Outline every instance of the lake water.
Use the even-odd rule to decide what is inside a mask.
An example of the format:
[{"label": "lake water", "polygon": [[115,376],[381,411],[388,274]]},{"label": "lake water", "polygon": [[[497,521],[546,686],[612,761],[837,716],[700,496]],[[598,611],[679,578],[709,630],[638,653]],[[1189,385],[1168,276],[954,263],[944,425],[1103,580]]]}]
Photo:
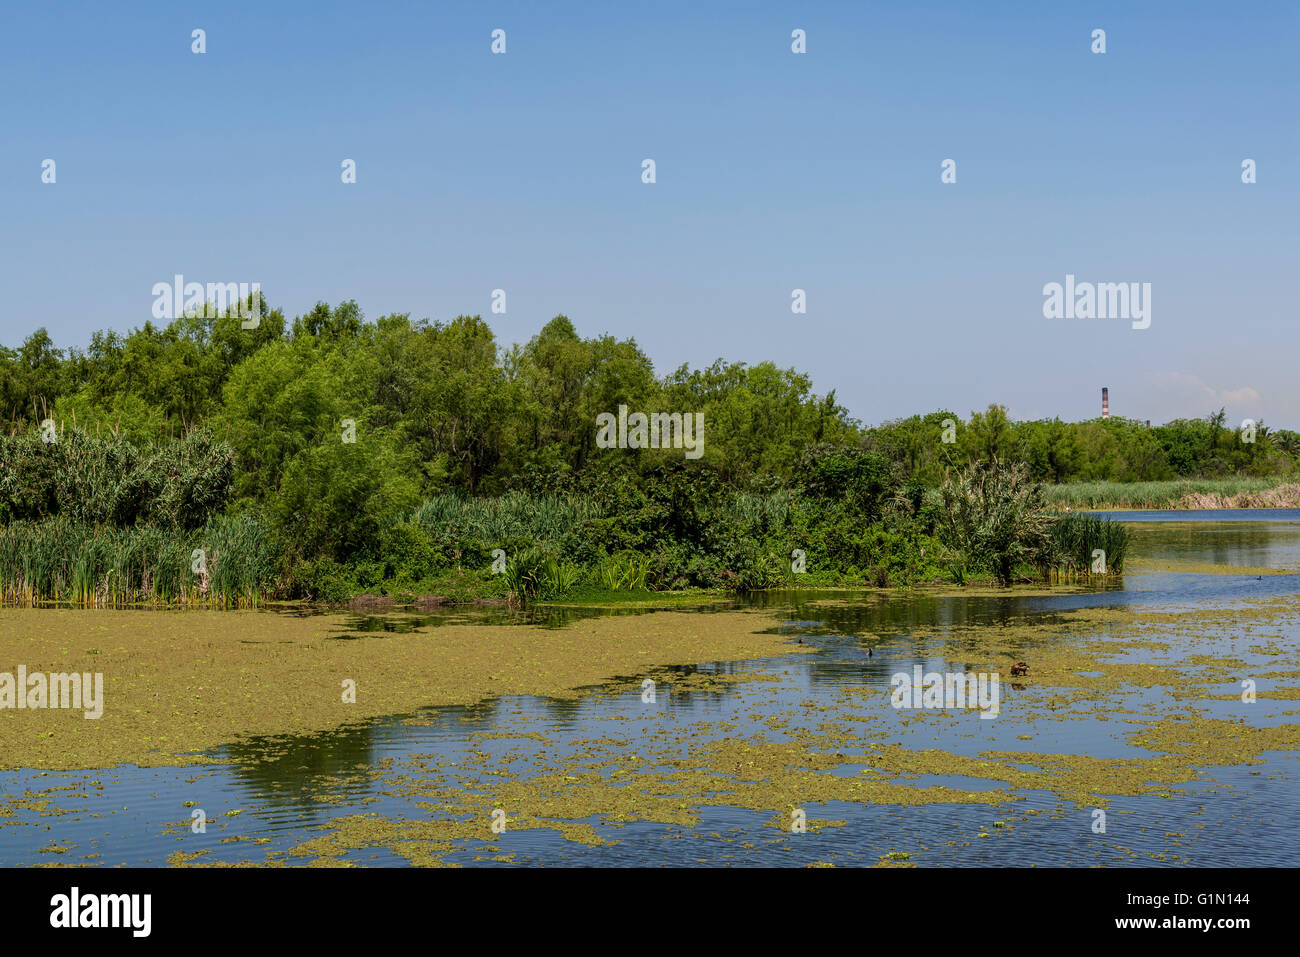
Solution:
[{"label": "lake water", "polygon": [[[823,740],[826,753],[877,746],[975,759],[985,752],[1036,752],[1122,761],[1157,753],[1130,741],[1136,730],[1192,712],[1266,729],[1295,723],[1297,701],[1263,696],[1248,706],[1235,699],[1237,675],[1181,699],[1159,686],[1121,685],[1098,692],[1096,703],[1060,700],[1053,686],[1002,684],[1002,713],[993,721],[968,711],[919,715],[888,706],[892,674],[944,670],[962,642],[1004,632],[1031,665],[1071,640],[1049,628],[1070,613],[1276,609],[1300,592],[1300,575],[1263,573],[1300,568],[1300,511],[1212,513],[1113,513],[1132,525],[1131,570],[1114,586],[1055,594],[889,595],[766,594],[751,602],[779,615],[783,631],[813,650],[771,659],[659,670],[655,702],[644,701],[638,676],[569,701],[516,696],[370,721],[326,734],[240,742],[213,754],[227,762],[176,768],[120,768],[72,772],[0,771],[4,795],[41,795],[0,817],[0,864],[162,865],[179,851],[197,862],[310,862],[343,818],[396,824],[329,851],[333,863],[404,866],[435,844],[438,862],[479,866],[552,865],[611,866],[873,864],[891,853],[921,866],[1093,866],[1300,865],[1296,750],[1266,750],[1257,761],[1197,767],[1198,779],[1105,798],[1106,831],[1097,831],[1097,801],[1071,799],[1041,760],[1015,783],[918,767],[872,775],[868,760],[828,766],[816,773],[961,796],[961,804],[930,800],[823,799],[811,776],[771,775],[774,797],[767,809],[729,806],[725,796],[736,776],[762,780],[727,745],[746,741],[760,767],[764,748],[793,740]],[[495,781],[573,780],[573,814],[586,812],[581,788],[597,774],[657,796],[659,813],[603,807],[569,820],[555,801],[529,811],[557,825],[491,831],[489,806],[465,816],[465,833],[446,842],[423,829],[449,795]],[[1193,654],[1239,658],[1245,678],[1294,667],[1300,631],[1292,617],[1274,615],[1255,632],[1227,626],[1158,624],[1167,649],[1130,649],[1125,660],[1178,662]],[[435,629],[440,616],[356,616],[357,631]],[[692,823],[664,823],[663,774],[698,770],[673,800]],[[810,824],[805,834],[783,825],[787,807],[801,808]],[[208,816],[204,834],[187,826],[196,806]],[[1286,677],[1258,678],[1259,692],[1288,686]],[[549,612],[550,624],[603,611]],[[482,612],[485,633],[506,613],[492,609]],[[1005,794],[996,804],[978,803],[982,792]],[[1129,627],[1122,615],[1101,629]]]}]

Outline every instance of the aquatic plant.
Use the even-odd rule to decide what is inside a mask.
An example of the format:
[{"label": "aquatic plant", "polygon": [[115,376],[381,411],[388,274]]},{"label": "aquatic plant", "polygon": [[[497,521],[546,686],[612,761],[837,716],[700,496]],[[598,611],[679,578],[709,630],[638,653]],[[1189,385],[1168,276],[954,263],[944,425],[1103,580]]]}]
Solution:
[{"label": "aquatic plant", "polygon": [[1128,529],[1121,523],[1087,513],[1079,512],[1065,515],[1053,521],[1050,531],[1054,563],[1064,563],[1070,570],[1091,574],[1094,562],[1094,551],[1103,551],[1105,573],[1117,573],[1122,571],[1129,540]]},{"label": "aquatic plant", "polygon": [[650,561],[644,556],[630,550],[625,550],[602,561],[597,567],[595,576],[599,584],[610,590],[645,590]]},{"label": "aquatic plant", "polygon": [[954,560],[949,565],[949,570],[951,578],[954,584],[961,586],[966,584],[968,576],[968,570],[965,562],[960,560]]},{"label": "aquatic plant", "polygon": [[263,526],[251,517],[215,519],[199,531],[188,533],[151,526],[86,525],[62,518],[13,522],[0,528],[0,600],[14,603],[67,602],[87,606],[112,606],[140,603],[200,602],[225,605],[256,604],[275,578],[276,554]]},{"label": "aquatic plant", "polygon": [[522,551],[507,561],[505,575],[507,586],[514,600],[525,607],[536,602],[562,597],[576,585],[581,576],[581,569],[563,562],[547,550],[539,547],[533,547]]}]

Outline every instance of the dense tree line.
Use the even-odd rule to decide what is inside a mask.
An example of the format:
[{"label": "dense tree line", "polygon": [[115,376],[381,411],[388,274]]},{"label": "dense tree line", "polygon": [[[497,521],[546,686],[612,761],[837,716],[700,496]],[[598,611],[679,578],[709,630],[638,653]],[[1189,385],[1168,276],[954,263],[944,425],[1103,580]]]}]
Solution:
[{"label": "dense tree line", "polygon": [[[797,370],[719,360],[703,370],[682,367],[660,377],[635,340],[580,336],[567,317],[556,317],[525,343],[504,347],[479,316],[434,323],[391,314],[370,323],[350,300],[334,308],[321,304],[290,322],[262,302],[258,327],[245,330],[239,316],[190,316],[126,333],[95,332],[87,348],[59,349],[42,328],[15,348],[0,347],[0,415],[10,436],[0,441],[0,525],[9,525],[14,567],[20,566],[27,526],[58,519],[60,541],[75,539],[77,528],[179,528],[191,545],[217,533],[268,550],[244,565],[258,574],[275,564],[308,592],[336,592],[392,579],[427,578],[466,564],[482,567],[506,536],[519,550],[563,541],[568,557],[613,579],[628,573],[664,586],[775,580],[797,547],[815,564],[879,580],[911,580],[935,565],[945,500],[934,492],[947,478],[1012,462],[1027,481],[1134,480],[1294,472],[1300,437],[1258,425],[1249,442],[1218,413],[1150,428],[1132,420],[1012,422],[1000,405],[964,418],[943,410],[867,427]],[[596,417],[624,407],[635,413],[704,413],[704,455],[688,462],[680,448],[636,449],[598,447]],[[476,513],[456,501],[509,500],[516,534],[476,519],[473,532],[449,531]],[[59,580],[61,546],[51,545],[50,581]],[[996,537],[962,519],[971,542]],[[348,587],[319,584],[342,575]]]},{"label": "dense tree line", "polygon": [[[349,467],[348,455],[371,462],[370,471],[401,473],[383,478],[388,495],[419,498],[455,488],[469,494],[495,494],[514,488],[566,488],[586,470],[629,469],[666,456],[596,455],[594,418],[623,404],[635,411],[703,411],[706,423],[705,462],[731,487],[753,490],[791,485],[806,449],[823,442],[879,452],[928,485],[936,486],[949,466],[1002,458],[1024,461],[1036,480],[1059,483],[1083,480],[1128,481],[1288,473],[1295,469],[1300,435],[1258,424],[1253,441],[1245,441],[1223,412],[1149,427],[1131,419],[1014,422],[996,405],[965,418],[947,409],[864,428],[830,393],[818,396],[808,375],[767,362],[752,366],[719,360],[704,370],[680,368],[660,378],[635,340],[580,337],[567,317],[556,317],[525,344],[504,347],[479,316],[432,323],[394,314],[368,323],[350,300],[332,309],[322,304],[288,324],[280,311],[263,310],[257,329],[243,329],[239,317],[182,317],[161,328],[150,321],[127,334],[96,332],[87,348],[59,349],[41,328],[15,348],[0,347],[0,418],[9,433],[31,432],[44,420],[122,436],[141,448],[206,424],[238,451],[236,499],[262,499],[314,474]],[[345,418],[354,421],[359,451],[336,448]]]}]

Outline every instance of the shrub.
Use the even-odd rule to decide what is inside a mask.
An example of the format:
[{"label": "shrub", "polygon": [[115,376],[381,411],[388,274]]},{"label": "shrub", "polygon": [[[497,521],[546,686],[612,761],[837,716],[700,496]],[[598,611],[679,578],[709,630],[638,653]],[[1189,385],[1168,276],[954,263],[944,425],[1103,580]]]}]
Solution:
[{"label": "shrub", "polygon": [[750,543],[745,543],[732,550],[725,558],[724,584],[729,590],[741,593],[765,590],[788,584],[788,563]]},{"label": "shrub", "polygon": [[650,567],[649,559],[640,554],[629,550],[620,552],[602,561],[596,568],[595,577],[598,584],[611,591],[624,590],[644,590]]},{"label": "shrub", "polygon": [[804,470],[806,477],[802,491],[811,498],[834,501],[858,515],[866,525],[881,518],[887,504],[900,490],[900,469],[884,455],[853,449],[830,449],[819,447],[810,452],[805,461]]},{"label": "shrub", "polygon": [[941,490],[943,513],[941,527],[944,541],[959,551],[969,561],[989,568],[1000,583],[1011,584],[1017,563],[1040,560],[1048,544],[1048,519],[1044,511],[1041,486],[1031,481],[1024,465],[1006,463],[996,459],[978,463],[945,482]]},{"label": "shrub", "polygon": [[379,538],[378,555],[382,558],[385,576],[411,582],[421,581],[432,576],[447,563],[445,557],[435,545],[423,527],[415,523],[410,522],[388,526],[382,530]]},{"label": "shrub", "polygon": [[224,507],[233,481],[234,453],[230,446],[216,441],[206,429],[196,429],[146,455],[124,439],[94,437],[76,428],[64,430],[53,443],[36,436],[0,436],[0,522],[61,517],[79,525],[110,525],[120,527],[147,524],[190,531],[204,527]]},{"label": "shrub", "polygon": [[418,499],[410,453],[393,436],[358,427],[356,442],[347,443],[334,439],[301,451],[286,464],[279,493],[272,501],[271,513],[276,527],[287,540],[293,542],[299,555],[307,559],[325,554],[341,562],[359,555],[375,554],[381,531],[409,512]]},{"label": "shrub", "polygon": [[356,591],[355,585],[348,575],[346,567],[326,557],[310,561],[301,561],[294,567],[290,587],[291,597],[304,598],[318,601],[335,603],[347,601]]}]

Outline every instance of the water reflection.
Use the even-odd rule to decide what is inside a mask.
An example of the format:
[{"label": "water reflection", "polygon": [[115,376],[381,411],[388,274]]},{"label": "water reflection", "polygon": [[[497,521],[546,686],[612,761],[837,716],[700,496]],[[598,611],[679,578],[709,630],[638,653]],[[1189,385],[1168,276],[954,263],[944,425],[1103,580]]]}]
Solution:
[{"label": "water reflection", "polygon": [[261,802],[271,806],[309,809],[320,805],[320,787],[332,780],[354,777],[372,778],[376,754],[375,723],[365,723],[324,733],[297,736],[251,737],[222,748],[223,755],[235,761],[228,769],[232,779],[242,784],[250,794],[256,794]]},{"label": "water reflection", "polygon": [[1300,522],[1224,522],[1220,523],[1170,521],[1134,526],[1131,530],[1132,549],[1136,554],[1172,562],[1190,562],[1228,565],[1252,568],[1300,568]]},{"label": "water reflection", "polygon": [[[49,819],[25,810],[0,829],[0,864],[45,863],[40,850],[54,837],[102,854],[99,864],[159,862],[178,847],[171,831],[184,800],[248,809],[222,826],[244,837],[270,840],[259,853],[285,850],[316,835],[307,827],[345,814],[375,812],[398,816],[424,813],[391,795],[393,767],[429,756],[448,774],[471,777],[486,773],[484,754],[515,770],[543,768],[589,740],[622,737],[634,751],[649,738],[689,724],[722,737],[765,731],[761,722],[807,700],[830,701],[847,689],[885,690],[893,673],[920,664],[928,670],[945,667],[941,655],[976,647],[957,629],[1059,623],[1068,609],[1141,603],[1207,608],[1255,597],[1297,594],[1300,575],[1188,574],[1159,569],[1157,564],[1201,562],[1264,568],[1300,567],[1300,510],[1291,521],[1211,522],[1195,517],[1133,525],[1132,555],[1156,565],[1100,587],[1034,595],[1032,589],[941,595],[924,591],[774,592],[680,611],[720,615],[737,606],[769,609],[784,619],[777,631],[802,636],[813,653],[767,661],[662,667],[646,672],[659,686],[653,706],[641,703],[641,675],[613,677],[595,693],[566,698],[511,697],[485,700],[471,707],[443,707],[351,725],[328,733],[245,739],[217,752],[234,763],[202,769],[126,769],[69,774],[74,782],[102,778],[112,783],[112,794],[54,792],[52,805],[75,813]],[[818,814],[849,823],[801,846],[774,845],[763,815],[719,807],[706,811],[699,834],[736,832],[749,846],[665,839],[663,826],[633,825],[613,835],[624,844],[586,849],[547,833],[513,838],[523,863],[643,864],[651,850],[662,863],[690,863],[702,857],[746,863],[804,863],[833,850],[845,860],[872,863],[891,843],[945,845],[956,828],[987,827],[988,809],[954,806],[911,807],[841,805]],[[1225,796],[1195,789],[1187,798],[1135,798],[1115,802],[1144,824],[1124,840],[1132,847],[1164,849],[1166,831],[1191,832],[1209,807],[1220,826],[1201,832],[1184,858],[1190,863],[1300,863],[1300,851],[1231,837],[1252,817],[1300,824],[1293,803],[1294,762],[1272,756],[1263,767],[1222,769],[1217,776],[1238,789]],[[1134,863],[1129,856],[1053,824],[1065,811],[1052,795],[1029,790],[1025,805],[1054,813],[1018,824],[1017,842],[994,858],[982,847],[947,847],[928,864]],[[495,629],[533,622],[555,628],[596,616],[644,614],[648,609],[544,607],[524,613],[507,607],[357,612],[347,618],[336,637],[418,633],[465,621]],[[1032,731],[1034,748],[1103,754],[1123,754],[1115,726],[1102,722],[990,728],[976,718],[956,736],[923,725],[899,734],[911,747],[939,747],[971,755],[986,747],[1028,750],[1017,735]],[[8,794],[51,786],[30,772],[0,772],[0,784]],[[251,857],[247,843],[204,843],[214,859],[236,861]],[[1152,701],[1159,692],[1134,690],[1125,701],[1129,708]],[[776,680],[731,683],[720,679],[759,672]],[[980,790],[988,782],[954,781],[946,786]],[[303,614],[303,608],[271,607],[268,614]],[[1004,695],[1035,692],[1006,682]],[[1044,634],[1034,641],[1064,641]]]}]

